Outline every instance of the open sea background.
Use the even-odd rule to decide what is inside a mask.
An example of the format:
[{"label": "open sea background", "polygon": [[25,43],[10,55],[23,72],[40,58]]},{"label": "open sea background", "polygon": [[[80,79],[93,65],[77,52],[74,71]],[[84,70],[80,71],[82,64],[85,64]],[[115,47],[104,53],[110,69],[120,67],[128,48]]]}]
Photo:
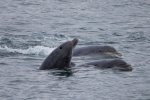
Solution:
[{"label": "open sea background", "polygon": [[[150,0],[0,0],[0,100],[150,100],[150,28]],[[93,68],[78,67],[69,72],[58,72],[53,70],[49,71],[40,71],[38,69],[45,58],[53,49],[65,41],[73,39],[74,38],[78,38],[80,42],[79,42],[78,46],[94,45],[109,45],[114,47],[123,54],[122,58],[126,61],[131,64],[134,69],[132,72],[121,72],[109,70],[100,70]],[[80,63],[86,62],[86,59],[91,60],[91,58],[82,57],[73,59],[77,64]]]}]

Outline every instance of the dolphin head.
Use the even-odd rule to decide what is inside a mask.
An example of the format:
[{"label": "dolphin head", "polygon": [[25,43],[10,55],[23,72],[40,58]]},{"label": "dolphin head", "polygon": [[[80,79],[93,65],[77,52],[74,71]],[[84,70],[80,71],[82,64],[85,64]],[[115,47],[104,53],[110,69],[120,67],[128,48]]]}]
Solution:
[{"label": "dolphin head", "polygon": [[78,41],[78,39],[74,38],[76,39],[74,39],[70,41],[68,41],[62,44],[57,48],[54,50],[52,54],[54,54],[51,56],[55,57],[52,59],[56,60],[53,62],[55,62],[53,66],[55,68],[60,69],[64,69],[70,67],[70,64],[72,56],[72,52],[73,48],[77,45]]},{"label": "dolphin head", "polygon": [[40,68],[41,70],[50,69],[65,69],[69,67],[70,67],[70,63],[72,56],[72,51],[77,44],[78,43],[78,39],[74,38],[76,39],[74,39],[70,41],[68,41],[62,44],[54,50],[52,52],[49,56],[45,59]]},{"label": "dolphin head", "polygon": [[123,55],[117,51],[114,47],[108,46],[103,46],[103,48],[100,48],[100,52],[104,52],[104,54],[106,54],[114,56],[119,56],[119,57]]},{"label": "dolphin head", "polygon": [[112,65],[115,66],[112,68],[122,71],[132,71],[133,69],[131,66],[131,65],[124,61],[120,59],[117,59],[112,61]]}]

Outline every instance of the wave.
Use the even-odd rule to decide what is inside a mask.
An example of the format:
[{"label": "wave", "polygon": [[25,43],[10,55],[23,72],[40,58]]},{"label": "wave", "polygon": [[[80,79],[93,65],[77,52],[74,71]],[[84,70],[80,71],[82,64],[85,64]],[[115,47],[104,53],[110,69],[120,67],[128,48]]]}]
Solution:
[{"label": "wave", "polygon": [[46,56],[52,52],[55,48],[46,47],[42,46],[38,46],[30,47],[27,49],[16,49],[5,46],[4,47],[0,46],[0,53],[4,52],[7,53],[5,52],[10,53],[20,54],[29,55],[37,55]]}]

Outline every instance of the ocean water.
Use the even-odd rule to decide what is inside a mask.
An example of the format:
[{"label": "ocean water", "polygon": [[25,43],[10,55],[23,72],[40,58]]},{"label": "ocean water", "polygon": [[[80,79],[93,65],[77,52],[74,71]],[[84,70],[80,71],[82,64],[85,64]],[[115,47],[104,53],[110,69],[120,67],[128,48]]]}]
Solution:
[{"label": "ocean water", "polygon": [[[1,0],[0,3],[0,100],[150,100],[150,24],[150,0]],[[60,72],[55,70],[47,71],[42,71],[38,69],[45,58],[53,49],[65,41],[70,40],[74,38],[78,38],[80,42],[79,42],[78,46],[96,45],[107,45],[115,47],[120,52],[123,54],[122,58],[133,66],[133,72],[123,72],[108,70],[100,70],[93,68],[78,67],[73,69],[69,72]],[[91,58],[81,57],[71,59],[77,64],[86,62],[92,60]]]}]

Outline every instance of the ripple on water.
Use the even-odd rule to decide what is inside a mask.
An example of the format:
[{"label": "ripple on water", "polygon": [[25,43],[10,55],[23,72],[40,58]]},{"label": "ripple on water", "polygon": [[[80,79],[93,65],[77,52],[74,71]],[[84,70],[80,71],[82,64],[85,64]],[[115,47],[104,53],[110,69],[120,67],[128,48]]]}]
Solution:
[{"label": "ripple on water", "polygon": [[127,40],[128,38],[130,42],[143,42],[148,40],[149,39],[145,36],[144,32],[130,32],[126,33],[128,34]]}]

